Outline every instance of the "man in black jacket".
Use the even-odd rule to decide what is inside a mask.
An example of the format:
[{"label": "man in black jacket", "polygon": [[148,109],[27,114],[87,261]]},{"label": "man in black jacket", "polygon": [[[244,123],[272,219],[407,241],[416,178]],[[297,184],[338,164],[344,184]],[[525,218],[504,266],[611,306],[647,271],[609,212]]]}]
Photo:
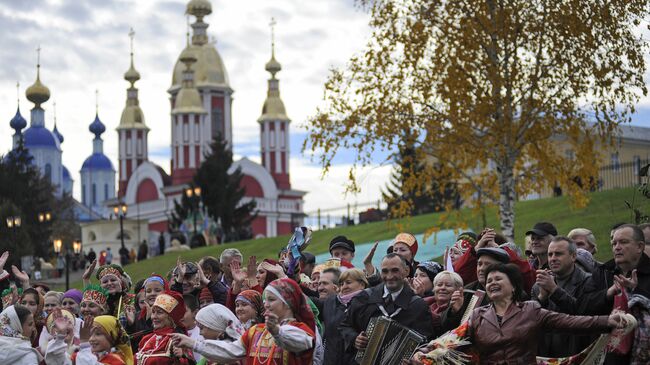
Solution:
[{"label": "man in black jacket", "polygon": [[[650,299],[650,259],[644,252],[645,245],[643,232],[638,226],[630,224],[624,224],[614,228],[611,242],[614,259],[598,266],[592,273],[593,280],[597,288],[594,292],[585,295],[582,310],[587,314],[609,314],[613,308],[614,298],[622,288],[626,290],[629,297],[633,295],[640,295]],[[625,356],[608,353],[605,360],[605,364],[630,364],[629,355]],[[639,346],[650,346],[647,342]]]},{"label": "man in black jacket", "polygon": [[[536,282],[532,289],[531,299],[538,301],[542,307],[556,312],[577,315],[581,314],[578,309],[585,292],[593,291],[594,287],[590,274],[586,273],[576,266],[577,246],[575,242],[565,236],[555,236],[548,247],[548,262],[550,270],[538,270]],[[596,336],[580,335],[554,332],[545,334],[540,340],[537,356],[552,357],[567,357],[578,353],[594,342]]]},{"label": "man in black jacket", "polygon": [[405,282],[409,272],[408,263],[400,256],[392,253],[385,256],[381,263],[381,273],[383,284],[367,289],[354,297],[350,303],[345,318],[339,328],[344,339],[346,351],[352,352],[366,348],[368,344],[368,338],[365,332],[371,319],[382,315],[391,318],[401,324],[419,333],[429,339],[432,335],[432,319],[429,309],[424,300],[415,294]]}]

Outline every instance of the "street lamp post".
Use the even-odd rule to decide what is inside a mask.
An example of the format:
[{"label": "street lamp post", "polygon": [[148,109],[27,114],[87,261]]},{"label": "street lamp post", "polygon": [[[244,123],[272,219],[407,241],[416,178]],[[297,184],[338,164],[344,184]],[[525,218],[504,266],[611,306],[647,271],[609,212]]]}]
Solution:
[{"label": "street lamp post", "polygon": [[187,188],[185,191],[186,196],[190,199],[192,206],[193,222],[193,226],[194,234],[190,242],[190,246],[192,241],[192,240],[196,239],[197,233],[197,214],[199,202],[201,194],[201,187],[195,187],[193,188]]},{"label": "street lamp post", "polygon": [[65,272],[66,292],[69,288],[69,270],[70,254],[69,249],[66,245],[65,248],[63,242],[61,239],[56,239],[54,240],[53,241],[53,246],[54,250],[57,255],[57,261],[58,259],[58,255],[63,251],[61,250],[65,250]]},{"label": "street lamp post", "polygon": [[126,215],[127,211],[127,205],[122,203],[119,205],[114,207],[114,211],[115,215],[119,217],[120,227],[120,233],[121,249],[125,249],[124,238],[123,223],[123,219]]}]

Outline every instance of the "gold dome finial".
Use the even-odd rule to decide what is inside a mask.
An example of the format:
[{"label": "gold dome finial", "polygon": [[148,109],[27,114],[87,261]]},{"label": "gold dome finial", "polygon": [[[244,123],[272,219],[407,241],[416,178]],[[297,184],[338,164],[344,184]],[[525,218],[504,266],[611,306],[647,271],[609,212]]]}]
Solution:
[{"label": "gold dome finial", "polygon": [[124,79],[130,82],[133,89],[134,83],[140,79],[140,75],[138,71],[134,67],[134,39],[135,33],[132,27],[128,34],[130,38],[130,67],[124,75]]},{"label": "gold dome finial", "polygon": [[41,49],[40,44],[37,49],[37,78],[35,82],[26,90],[26,95],[27,99],[34,103],[36,107],[40,107],[41,104],[46,102],[50,97],[50,91],[46,86],[41,83],[40,78],[40,53]]},{"label": "gold dome finial", "polygon": [[198,18],[199,20],[208,15],[212,13],[211,3],[207,0],[191,0],[187,5],[186,9],[186,13],[194,16]]},{"label": "gold dome finial", "polygon": [[281,65],[275,58],[275,45],[274,28],[277,23],[275,18],[271,18],[271,22],[269,24],[271,28],[271,38],[272,54],[271,58],[267,63],[265,67],[266,70],[271,73],[273,80],[277,72],[281,71]]}]

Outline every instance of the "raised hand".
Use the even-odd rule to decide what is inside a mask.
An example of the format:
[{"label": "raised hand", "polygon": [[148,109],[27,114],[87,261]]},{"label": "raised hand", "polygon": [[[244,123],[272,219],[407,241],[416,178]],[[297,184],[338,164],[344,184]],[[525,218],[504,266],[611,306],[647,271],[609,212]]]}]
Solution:
[{"label": "raised hand", "polygon": [[90,279],[94,271],[97,264],[97,259],[95,259],[84,272],[82,276],[84,286],[86,286],[90,283]]},{"label": "raised hand", "polygon": [[241,270],[240,263],[236,261],[231,261],[230,265],[231,273],[233,280],[241,284],[247,277],[247,273],[243,272],[243,270]]},{"label": "raised hand", "polygon": [[206,287],[210,282],[210,280],[206,277],[202,268],[197,262],[196,265],[198,269],[198,276],[199,282],[202,287]]},{"label": "raised hand", "polygon": [[185,266],[182,262],[180,256],[178,256],[176,266],[176,280],[178,283],[182,283],[185,275]]},{"label": "raised hand", "polygon": [[490,228],[486,228],[480,239],[477,243],[475,248],[478,249],[486,247],[497,247],[497,246],[494,240],[496,235],[495,231],[494,230]]},{"label": "raised hand", "polygon": [[636,269],[635,268],[632,272],[630,279],[622,275],[615,275],[614,277],[614,281],[619,284],[620,287],[630,289],[628,290],[632,291],[637,287],[638,283],[638,278]]},{"label": "raised hand", "polygon": [[20,271],[16,266],[12,265],[12,272],[15,277],[21,282],[21,286],[25,289],[30,287],[29,282],[29,278],[28,274],[24,271]]},{"label": "raised hand", "polygon": [[365,257],[363,261],[364,266],[366,273],[367,276],[374,274],[375,270],[373,264],[372,266],[372,261],[379,243],[379,241],[376,241],[368,253]]},{"label": "raised hand", "polygon": [[417,296],[421,296],[424,294],[425,288],[423,283],[421,279],[417,278],[414,278],[411,283],[411,287],[415,294],[419,295]]},{"label": "raised hand", "polygon": [[128,305],[129,306],[125,306],[125,313],[127,320],[128,325],[132,326],[135,322],[136,317],[135,308],[134,306]]},{"label": "raised hand", "polygon": [[276,314],[268,312],[265,314],[266,324],[266,328],[271,334],[275,336],[279,333],[280,326],[279,325],[279,318]]},{"label": "raised hand", "polygon": [[453,313],[458,313],[461,309],[464,303],[464,298],[462,290],[458,290],[454,292],[453,292],[450,299],[450,306]]},{"label": "raised hand", "polygon": [[257,266],[258,266],[256,259],[256,256],[249,256],[249,258],[247,266],[247,273],[248,279],[255,279],[256,277]]},{"label": "raised hand", "polygon": [[9,256],[9,251],[4,251],[0,257],[0,272],[4,269],[4,265],[5,265],[7,260]]},{"label": "raised hand", "polygon": [[79,334],[80,338],[80,342],[84,343],[89,341],[91,330],[93,326],[94,318],[93,316],[89,316],[84,318],[84,322],[80,328],[80,332]]}]

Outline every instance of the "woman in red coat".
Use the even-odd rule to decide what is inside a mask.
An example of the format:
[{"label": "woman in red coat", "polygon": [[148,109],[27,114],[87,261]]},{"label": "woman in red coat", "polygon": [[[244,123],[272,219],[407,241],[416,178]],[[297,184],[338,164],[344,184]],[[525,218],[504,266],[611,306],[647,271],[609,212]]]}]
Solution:
[{"label": "woman in red coat", "polygon": [[143,337],[139,344],[139,350],[136,355],[137,365],[190,365],[195,363],[192,352],[173,345],[171,334],[176,333],[187,334],[181,322],[186,310],[183,298],[179,293],[167,290],[157,296],[151,311],[151,319],[153,327],[153,332]]}]

